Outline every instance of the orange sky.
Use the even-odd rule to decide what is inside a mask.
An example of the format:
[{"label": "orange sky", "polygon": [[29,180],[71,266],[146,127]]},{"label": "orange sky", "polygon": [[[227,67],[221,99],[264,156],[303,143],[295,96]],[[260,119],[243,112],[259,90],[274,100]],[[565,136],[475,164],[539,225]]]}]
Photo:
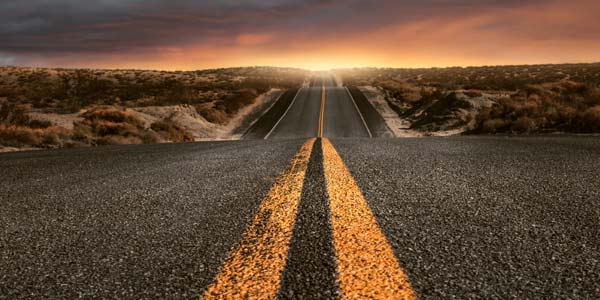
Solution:
[{"label": "orange sky", "polygon": [[57,0],[51,4],[40,0],[32,0],[31,4],[24,4],[1,7],[0,37],[6,41],[0,44],[0,64],[72,67],[129,68],[183,70],[223,67],[263,65],[324,69],[344,67],[414,67],[587,62],[600,62],[600,1],[583,0],[561,1],[531,0],[527,1],[461,0],[388,1],[336,0],[295,1],[289,0],[220,1],[210,4],[190,4],[186,1],[155,1],[143,6],[136,0],[124,1],[109,0],[83,8],[68,0]]}]

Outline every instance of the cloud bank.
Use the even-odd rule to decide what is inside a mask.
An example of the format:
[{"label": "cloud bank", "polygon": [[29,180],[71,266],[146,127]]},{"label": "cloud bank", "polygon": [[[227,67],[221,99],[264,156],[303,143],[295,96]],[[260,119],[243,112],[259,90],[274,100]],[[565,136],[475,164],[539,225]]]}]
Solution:
[{"label": "cloud bank", "polygon": [[594,61],[600,61],[600,22],[596,15],[600,8],[600,2],[589,0],[558,1],[548,0],[499,1],[495,0],[408,0],[404,1],[328,0],[296,1],[292,0],[208,1],[176,0],[109,0],[93,1],[63,0],[36,0],[22,1],[9,0],[0,2],[0,64],[78,67],[188,69],[243,65],[271,65],[316,68],[355,66],[433,66]]}]

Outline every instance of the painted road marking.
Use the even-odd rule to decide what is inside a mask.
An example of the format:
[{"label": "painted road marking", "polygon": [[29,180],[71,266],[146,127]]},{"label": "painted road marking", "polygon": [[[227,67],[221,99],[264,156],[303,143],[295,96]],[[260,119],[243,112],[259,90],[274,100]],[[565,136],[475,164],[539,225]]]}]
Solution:
[{"label": "painted road marking", "polygon": [[319,118],[318,131],[318,135],[317,135],[319,138],[323,136],[324,116],[325,101],[326,97],[325,85],[323,79],[322,81],[322,93],[320,111]]},{"label": "painted road marking", "polygon": [[214,281],[202,295],[202,299],[276,299],[281,280],[282,271],[285,265],[290,243],[296,213],[302,190],[306,170],[315,140],[314,137],[303,144],[292,160],[287,170],[279,176],[276,182],[261,204],[251,223],[244,233],[241,241],[231,252]]},{"label": "painted road marking", "polygon": [[371,138],[373,137],[371,132],[361,112],[357,105],[355,100],[347,87],[345,87],[345,89],[350,97],[354,105],[354,106],[360,117],[364,126],[368,133],[370,139]]},{"label": "painted road marking", "polygon": [[336,150],[328,139],[322,139],[323,153],[323,164],[327,190],[330,202],[330,211],[334,249],[336,254],[337,270],[337,277],[340,289],[340,299],[415,299],[414,293],[411,288],[404,273],[394,255],[391,247],[378,226],[374,217],[357,185]]},{"label": "painted road marking", "polygon": [[292,101],[288,107],[276,123],[273,127],[267,134],[264,138],[265,140],[269,138],[270,134],[271,135],[282,120],[287,114],[288,112],[294,104],[300,92],[303,88],[299,88]]}]

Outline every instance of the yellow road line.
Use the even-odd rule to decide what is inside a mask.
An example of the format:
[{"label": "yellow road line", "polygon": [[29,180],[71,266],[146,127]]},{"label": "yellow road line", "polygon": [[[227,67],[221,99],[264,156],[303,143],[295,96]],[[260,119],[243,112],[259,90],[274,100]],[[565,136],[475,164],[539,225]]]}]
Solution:
[{"label": "yellow road line", "polygon": [[322,141],[323,149],[323,163],[327,189],[330,201],[330,211],[333,241],[336,256],[338,280],[341,295],[340,299],[415,299],[414,293],[411,288],[403,271],[394,255],[391,247],[378,226],[374,217],[357,185],[330,141],[325,137]]},{"label": "yellow road line", "polygon": [[324,81],[322,81],[322,93],[320,111],[319,117],[318,132],[318,137],[322,137],[323,136],[324,116],[324,112],[326,95]]},{"label": "yellow road line", "polygon": [[314,137],[303,144],[292,160],[287,170],[279,176],[276,182],[261,204],[251,223],[246,230],[241,241],[231,252],[214,281],[202,295],[202,299],[276,299],[276,295],[280,285],[282,271],[285,265],[292,233],[294,221],[301,193],[306,170],[315,140]]}]

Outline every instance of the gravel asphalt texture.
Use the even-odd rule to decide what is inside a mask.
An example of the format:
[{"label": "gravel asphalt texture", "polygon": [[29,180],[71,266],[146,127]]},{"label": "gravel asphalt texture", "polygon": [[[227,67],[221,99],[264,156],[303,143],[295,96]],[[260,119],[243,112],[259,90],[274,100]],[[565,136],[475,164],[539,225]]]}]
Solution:
[{"label": "gravel asphalt texture", "polygon": [[301,88],[296,98],[291,107],[272,132],[268,139],[308,138],[317,136],[321,95],[321,87]]},{"label": "gravel asphalt texture", "polygon": [[330,223],[329,206],[323,170],[323,155],[321,141],[317,140],[314,146],[304,182],[303,190],[296,218],[295,226],[287,261],[282,278],[278,299],[337,299],[338,289],[336,281],[336,268],[335,255],[332,243],[332,235]]},{"label": "gravel asphalt texture", "polygon": [[383,118],[377,111],[362,92],[358,88],[354,86],[348,86],[347,88],[349,93],[351,94],[365,121],[371,132],[373,138],[382,137],[392,137],[394,136],[387,126]]},{"label": "gravel asphalt texture", "polygon": [[[323,84],[326,92],[324,116],[323,136],[331,138],[360,137],[369,138],[369,133],[364,124],[370,128],[373,137],[389,137],[393,136],[385,124],[385,122],[365,97],[356,87],[350,87],[348,91],[345,87],[336,87],[331,77],[325,77],[320,80],[313,81],[310,87],[300,89],[296,97],[296,90],[289,90],[277,101],[275,105],[256,122],[244,136],[244,139],[262,139],[273,129],[268,139],[308,138],[317,136]],[[283,114],[289,106],[287,113]],[[291,102],[295,95],[295,101]]]},{"label": "gravel asphalt texture", "polygon": [[[0,154],[0,202],[0,299],[156,299],[195,299],[211,282],[273,184],[273,179],[284,170],[304,139],[104,147]],[[596,137],[556,137],[470,137],[403,139],[332,139],[333,144],[356,181],[419,299],[600,299],[600,140]],[[330,229],[324,225],[327,215],[324,208],[322,171],[313,154],[300,203],[298,217],[280,296],[305,294],[308,300],[315,290],[303,289],[307,282],[317,282],[335,292],[335,284],[331,280],[331,246],[327,241]]]},{"label": "gravel asphalt texture", "polygon": [[454,137],[449,138],[395,139],[333,139],[333,143],[356,180],[409,279],[419,299],[600,299],[600,139],[595,137]]},{"label": "gravel asphalt texture", "polygon": [[231,248],[238,240],[277,176],[284,170],[305,139],[281,141],[207,142],[203,143],[121,146],[0,154],[0,161],[0,278],[0,299],[196,299],[212,280]]},{"label": "gravel asphalt texture", "polygon": [[361,116],[346,89],[342,87],[326,87],[326,96],[324,117],[323,136],[332,138],[355,137],[361,137],[368,138],[369,136],[368,132],[361,118]]},{"label": "gravel asphalt texture", "polygon": [[[316,135],[320,110],[321,80],[302,91],[269,140],[260,139],[270,125],[255,127],[254,140],[245,141],[103,147],[0,154],[0,299],[196,299],[212,282],[233,246],[238,242],[278,175],[284,171],[305,139]],[[600,139],[596,137],[561,136],[531,137],[467,137],[392,139],[339,138],[365,135],[359,115],[350,113],[354,108],[345,89],[333,87],[332,79],[327,79],[328,98],[325,108],[325,137],[329,137],[355,180],[418,299],[600,299]],[[320,146],[313,151],[306,175],[279,295],[280,299],[332,299],[339,289],[334,278],[335,263],[321,152]],[[278,120],[274,113],[264,124]]]},{"label": "gravel asphalt texture", "polygon": [[277,100],[270,109],[263,114],[248,130],[243,136],[243,139],[262,139],[268,134],[291,104],[297,94],[298,88],[285,91]]}]

